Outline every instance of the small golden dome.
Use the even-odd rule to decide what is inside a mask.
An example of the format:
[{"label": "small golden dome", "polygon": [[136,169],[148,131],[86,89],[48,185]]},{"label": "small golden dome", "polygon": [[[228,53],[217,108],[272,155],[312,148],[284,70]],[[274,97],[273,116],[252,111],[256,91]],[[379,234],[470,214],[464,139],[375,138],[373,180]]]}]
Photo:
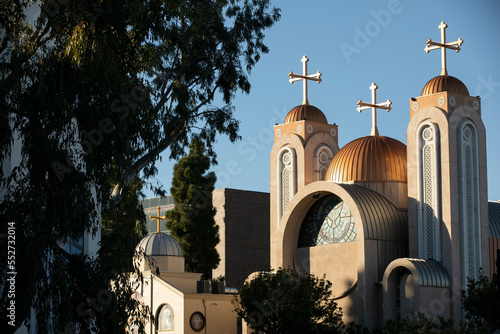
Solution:
[{"label": "small golden dome", "polygon": [[468,90],[464,83],[463,83],[458,79],[452,76],[446,75],[441,75],[436,77],[435,77],[427,82],[422,91],[421,96],[425,96],[437,93],[447,91],[445,92],[469,96]]},{"label": "small golden dome", "polygon": [[387,137],[374,135],[376,136],[368,136],[356,139],[345,145],[333,158],[329,166],[325,176],[325,181],[342,182],[356,181],[363,182],[385,182],[390,181],[403,182],[407,183],[407,154],[406,145],[395,139]]},{"label": "small golden dome", "polygon": [[328,124],[327,119],[321,110],[314,106],[310,105],[304,105],[304,104],[295,107],[289,111],[285,119],[284,124],[305,120],[311,121]]}]

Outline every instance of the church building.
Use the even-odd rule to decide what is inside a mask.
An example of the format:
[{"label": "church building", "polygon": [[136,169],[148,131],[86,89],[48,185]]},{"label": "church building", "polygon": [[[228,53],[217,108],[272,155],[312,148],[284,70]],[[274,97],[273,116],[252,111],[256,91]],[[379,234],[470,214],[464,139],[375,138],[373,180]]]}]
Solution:
[{"label": "church building", "polygon": [[[321,73],[307,74],[307,56],[302,57],[303,74],[289,73],[290,82],[303,81],[303,103],[289,111],[283,123],[274,126],[274,142],[270,155],[270,195],[227,189],[215,190],[213,200],[223,241],[217,248],[222,258],[221,266],[213,273],[227,277],[234,288],[252,271],[287,268],[325,278],[332,282],[334,299],[342,309],[345,323],[352,321],[367,327],[381,326],[388,319],[399,321],[414,312],[422,312],[428,316],[454,319],[456,328],[463,317],[460,292],[466,289],[468,278],[477,279],[481,273],[489,278],[495,270],[496,253],[500,246],[500,202],[487,202],[486,129],[481,119],[481,99],[470,95],[464,83],[446,72],[446,49],[459,51],[462,40],[447,43],[445,34],[446,24],[441,22],[441,42],[427,41],[426,51],[441,49],[442,70],[440,75],[429,80],[416,98],[410,98],[406,144],[379,133],[377,122],[377,109],[391,111],[391,101],[377,102],[377,84],[370,84],[371,101],[357,101],[358,111],[372,111],[372,128],[370,134],[352,141],[340,149],[338,142],[338,125],[328,123],[327,115],[308,101],[308,81],[321,82]],[[241,327],[230,302],[233,296],[218,288],[219,296],[196,288],[201,275],[184,272],[182,253],[174,238],[158,229],[157,233],[149,234],[138,246],[146,258],[153,258],[159,266],[159,274],[143,261],[144,276],[149,282],[142,285],[137,297],[152,307],[158,323],[149,325],[148,333],[170,329],[178,333],[195,333],[200,327],[208,333],[242,333]],[[257,248],[236,246],[232,237],[251,230],[253,239],[263,243]],[[238,216],[238,197],[242,203],[260,203],[252,207],[253,222]],[[242,258],[248,259],[245,269],[234,265]],[[213,329],[218,323],[226,323],[228,327]],[[269,198],[269,209],[261,203]],[[269,220],[256,212],[265,212]]]},{"label": "church building", "polygon": [[[149,217],[157,222],[157,231],[149,234],[139,242],[135,250],[141,254],[138,264],[143,277],[130,276],[138,285],[133,297],[150,308],[154,321],[148,321],[144,329],[147,334],[162,333],[176,333],[183,334],[203,332],[208,334],[237,333],[237,327],[242,324],[234,311],[234,294],[226,294],[223,282],[212,282],[201,279],[202,274],[185,272],[185,259],[180,246],[174,237],[167,232],[160,231],[161,220],[166,220],[166,216],[160,216],[160,207],[157,208],[158,215]],[[129,327],[129,333],[139,333],[139,324],[131,323]]]},{"label": "church building", "polygon": [[[446,23],[441,22],[441,42],[427,41],[426,52],[441,48],[442,58],[442,73],[429,80],[418,97],[410,99],[410,121],[407,127],[407,145],[379,133],[377,126],[377,109],[390,110],[391,101],[377,102],[377,84],[371,83],[372,102],[357,101],[358,111],[372,109],[372,127],[370,135],[353,140],[342,148],[338,147],[338,127],[328,123],[326,114],[308,103],[307,80],[321,81],[321,73],[307,74],[307,56],[302,58],[303,74],[289,73],[290,82],[303,81],[303,103],[290,111],[282,124],[274,126],[274,143],[270,157],[270,208],[271,268],[289,267],[299,272],[306,272],[331,280],[335,300],[343,310],[345,322],[354,321],[363,326],[373,327],[388,319],[400,320],[414,312],[422,312],[432,317],[439,316],[455,319],[457,327],[463,315],[460,298],[469,278],[478,279],[481,270],[488,278],[494,270],[494,259],[498,246],[500,221],[498,217],[500,202],[488,203],[485,128],[481,118],[481,100],[470,95],[467,88],[459,79],[448,75],[446,67],[446,49],[459,51],[462,40],[447,42],[445,36]],[[498,216],[488,215],[488,210]]]}]

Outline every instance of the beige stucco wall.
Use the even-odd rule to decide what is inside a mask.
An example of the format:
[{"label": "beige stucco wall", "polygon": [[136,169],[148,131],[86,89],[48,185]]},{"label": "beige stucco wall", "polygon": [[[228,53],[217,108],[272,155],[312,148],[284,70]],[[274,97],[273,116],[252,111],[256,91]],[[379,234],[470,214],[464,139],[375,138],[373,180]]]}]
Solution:
[{"label": "beige stucco wall", "polygon": [[[356,223],[357,241],[352,243],[340,244],[339,248],[343,246],[351,253],[356,252],[349,260],[356,260],[345,273],[357,272],[357,286],[341,303],[351,310],[353,305],[357,309],[351,313],[346,313],[346,321],[353,314],[357,314],[357,320],[361,325],[371,327],[381,324],[382,314],[382,288],[376,285],[381,279],[378,266],[379,258],[377,240],[365,240],[361,215],[357,206],[351,196],[340,186],[334,182],[320,181],[308,184],[296,194],[282,217],[282,222],[276,232],[271,244],[271,263],[273,268],[286,267],[293,268],[298,263],[297,256],[300,251],[297,247],[297,241],[303,219],[314,202],[313,195],[317,194],[324,195],[328,193],[335,194],[344,200],[350,209]],[[345,263],[330,261],[329,273],[335,270],[341,270]],[[337,254],[329,254],[333,259]]]},{"label": "beige stucco wall", "polygon": [[[185,273],[164,273],[163,278],[155,275],[151,276],[151,272],[144,272],[144,284],[139,285],[137,292],[140,296],[138,299],[146,305],[151,306],[151,310],[156,319],[161,307],[165,304],[169,304],[173,310],[174,316],[174,330],[162,331],[162,333],[190,334],[196,334],[191,328],[189,321],[192,314],[197,311],[202,313],[205,317],[206,321],[206,331],[202,329],[201,333],[214,334],[237,334],[237,314],[233,312],[235,296],[223,294],[200,294],[196,293],[196,282],[201,274]],[[151,334],[155,333],[156,323],[146,323],[146,333]],[[177,287],[181,287],[188,292],[182,293]]]},{"label": "beige stucco wall", "polygon": [[197,283],[201,278],[202,274],[198,273],[176,272],[160,271],[160,277],[164,280],[168,282],[169,284],[183,293],[196,293],[197,289]]},{"label": "beige stucco wall", "polygon": [[189,323],[191,315],[195,312],[200,312],[205,315],[206,323],[206,332],[205,329],[198,333],[216,334],[237,334],[237,315],[234,311],[234,304],[235,296],[231,295],[199,294],[187,294],[185,297],[184,322],[184,334],[198,334],[192,330]]},{"label": "beige stucco wall", "polygon": [[[144,273],[144,284],[140,287],[138,292],[142,291],[143,301],[146,305],[150,306],[153,314],[156,318],[162,304],[168,304],[172,307],[174,316],[174,331],[166,331],[166,333],[184,333],[184,323],[183,319],[184,309],[184,299],[183,294],[165,281],[155,275],[151,281],[151,274],[147,273]],[[146,323],[146,333],[151,334],[155,333],[155,323]],[[153,290],[153,294],[151,294],[151,290]]]},{"label": "beige stucco wall", "polygon": [[[318,147],[322,145],[328,146],[334,155],[339,151],[338,142],[338,126],[308,121],[299,121],[291,123],[278,125],[274,127],[274,143],[270,155],[270,230],[271,240],[275,238],[276,233],[279,228],[281,218],[278,213],[279,207],[278,188],[279,184],[278,179],[278,165],[279,167],[278,155],[281,149],[288,147],[295,149],[296,161],[295,178],[297,192],[308,184],[314,182],[315,162],[315,154]],[[311,126],[312,132],[308,132],[308,126]],[[336,135],[331,136],[331,131]],[[296,129],[302,129],[300,133]],[[280,133],[279,137],[276,133]]]},{"label": "beige stucco wall", "polygon": [[336,302],[342,309],[345,323],[357,320],[357,299],[352,297],[352,293],[357,294],[357,283],[358,279],[357,264],[357,241],[352,242],[324,245],[313,247],[296,248],[295,269],[299,272],[308,272],[320,278],[325,278],[332,283],[332,292]]},{"label": "beige stucco wall", "polygon": [[[461,276],[460,208],[458,156],[458,145],[457,130],[463,120],[468,120],[475,124],[478,136],[479,192],[479,199],[482,267],[486,276],[490,276],[489,265],[489,237],[487,197],[486,135],[485,128],[480,115],[481,111],[480,107],[476,111],[472,106],[475,100],[480,103],[479,97],[469,97],[443,92],[435,94],[416,98],[416,101],[410,101],[410,107],[416,102],[420,105],[417,110],[410,109],[411,119],[408,126],[407,133],[408,165],[408,205],[410,244],[410,257],[418,258],[418,180],[417,142],[416,132],[421,123],[425,121],[433,122],[438,126],[440,135],[441,193],[441,201],[442,227],[441,231],[442,261],[450,276],[452,286],[464,287]],[[451,316],[456,319],[457,325],[461,317],[461,304],[459,299],[453,299],[453,308]],[[455,106],[449,105],[450,97],[454,97],[456,101]],[[442,106],[438,107],[438,100],[442,96],[445,102]]]},{"label": "beige stucco wall", "polygon": [[151,270],[155,272],[157,267],[160,270],[164,270],[178,272],[184,272],[185,262],[185,258],[178,256],[141,256],[139,263],[139,267],[141,271]]}]

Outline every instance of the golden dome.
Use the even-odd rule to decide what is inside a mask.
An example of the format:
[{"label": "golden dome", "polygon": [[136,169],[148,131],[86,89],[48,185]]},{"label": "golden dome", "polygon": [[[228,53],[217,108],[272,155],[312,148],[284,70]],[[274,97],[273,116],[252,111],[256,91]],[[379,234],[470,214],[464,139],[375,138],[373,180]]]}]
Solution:
[{"label": "golden dome", "polygon": [[346,145],[335,155],[330,164],[325,176],[325,181],[342,182],[356,181],[363,182],[384,182],[388,181],[407,182],[407,154],[406,145],[395,139],[376,135],[363,137],[352,141]]},{"label": "golden dome", "polygon": [[284,122],[285,124],[303,120],[318,122],[328,124],[327,119],[321,110],[314,106],[310,105],[306,105],[302,104],[302,105],[297,106],[290,110],[286,117]]},{"label": "golden dome", "polygon": [[425,96],[437,93],[447,91],[445,92],[469,96],[468,90],[464,83],[463,83],[458,79],[452,76],[446,75],[441,75],[436,77],[435,77],[427,82],[422,91],[421,96]]}]

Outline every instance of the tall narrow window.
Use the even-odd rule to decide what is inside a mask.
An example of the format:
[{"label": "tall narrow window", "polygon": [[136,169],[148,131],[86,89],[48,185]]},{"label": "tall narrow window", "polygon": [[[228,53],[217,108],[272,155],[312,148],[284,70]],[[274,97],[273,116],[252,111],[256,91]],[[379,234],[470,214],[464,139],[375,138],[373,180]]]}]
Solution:
[{"label": "tall narrow window", "polygon": [[329,147],[325,145],[321,145],[316,149],[315,156],[315,164],[314,173],[315,171],[314,180],[316,181],[320,181],[325,179],[326,172],[328,168],[329,164],[333,157],[333,152]]},{"label": "tall narrow window", "polygon": [[278,157],[278,176],[279,180],[278,189],[278,204],[279,206],[278,210],[279,218],[280,219],[295,193],[296,191],[296,159],[295,152],[293,148],[285,147],[279,152]]},{"label": "tall narrow window", "polygon": [[477,134],[476,128],[472,122],[468,121],[464,121],[459,128],[458,138],[459,144],[459,159],[458,163],[459,171],[460,218],[461,235],[462,247],[462,285],[466,286],[468,278],[479,279],[480,259],[481,259],[480,248],[480,223],[479,192]]},{"label": "tall narrow window", "polygon": [[418,220],[419,242],[419,258],[428,259],[441,260],[441,228],[440,223],[441,219],[440,192],[440,161],[439,138],[439,129],[434,123],[424,122],[419,128],[417,132],[418,180]]}]

